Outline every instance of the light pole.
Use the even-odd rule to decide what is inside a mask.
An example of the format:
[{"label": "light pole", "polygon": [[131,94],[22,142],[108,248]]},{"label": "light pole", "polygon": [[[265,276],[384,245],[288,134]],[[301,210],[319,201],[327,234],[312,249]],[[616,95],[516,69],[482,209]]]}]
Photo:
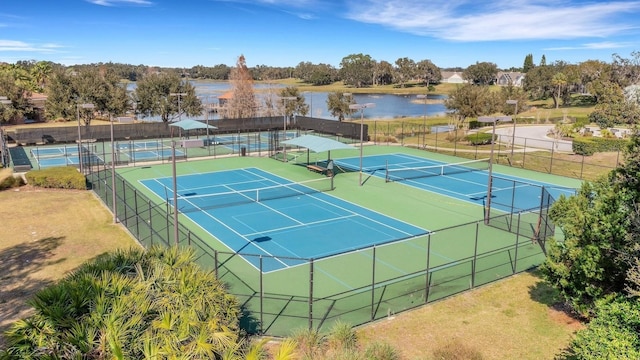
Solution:
[{"label": "light pole", "polygon": [[117,217],[116,194],[116,190],[115,185],[116,187],[115,174],[115,156],[114,141],[114,137],[113,118],[109,112],[110,128],[111,164],[111,182],[112,190],[113,222],[117,224]]},{"label": "light pole", "polygon": [[[0,119],[0,136],[2,137],[0,140],[2,144],[2,149],[1,147],[2,155],[2,163],[3,167],[7,167],[9,164],[9,157],[7,151],[8,150],[6,142],[7,138],[5,135],[4,129],[2,128],[2,124],[4,121],[4,119]],[[4,116],[4,107],[7,105],[11,105],[12,101],[5,96],[0,96],[0,104],[2,104],[3,112]]]},{"label": "light pole", "polygon": [[[297,100],[297,97],[291,96],[287,96],[289,97],[281,97],[284,103],[283,125],[284,136],[284,140],[288,139],[287,138],[287,102],[290,101]],[[283,162],[287,162],[286,148],[286,144],[284,144],[283,147]]]},{"label": "light pole", "polygon": [[428,96],[425,94],[418,94],[417,97],[419,99],[424,99],[424,103],[425,107],[424,111],[423,130],[423,149],[426,148],[425,133],[426,135],[426,127],[427,107],[427,102]]},{"label": "light pole", "polygon": [[171,93],[168,95],[173,96],[177,96],[178,98],[178,109],[179,121],[181,121],[181,97],[187,95],[187,93],[182,92],[180,93]]},{"label": "light pole", "polygon": [[175,246],[179,246],[178,211],[178,197],[176,163],[176,141],[172,139],[171,143],[172,163],[172,181],[174,212],[173,216],[174,236],[174,242]]},{"label": "light pole", "polygon": [[82,143],[81,133],[80,120],[80,108],[85,109],[94,109],[95,105],[92,103],[84,103],[80,104],[77,104],[77,109],[78,131],[78,143],[79,165],[79,169],[82,174],[84,174],[83,164]]},{"label": "light pole", "polygon": [[506,100],[506,104],[511,105],[515,105],[514,116],[513,121],[512,142],[511,157],[511,161],[513,161],[514,150],[515,144],[516,121],[518,109],[518,100],[514,100],[508,99],[510,100]]},{"label": "light pole", "polygon": [[362,186],[363,159],[363,116],[365,108],[371,108],[375,107],[375,103],[367,103],[363,104],[350,104],[348,109],[360,110],[361,114],[360,131],[360,159],[359,170],[360,168],[359,175],[359,185]]},{"label": "light pole", "polygon": [[492,178],[493,156],[494,150],[495,136],[496,124],[499,122],[508,122],[512,121],[512,118],[508,116],[501,116],[495,117],[487,116],[478,117],[478,122],[485,123],[492,123],[493,128],[492,131],[491,148],[489,162],[489,167],[487,193],[487,199],[485,207],[485,224],[489,224],[490,215],[490,211],[492,192]]}]

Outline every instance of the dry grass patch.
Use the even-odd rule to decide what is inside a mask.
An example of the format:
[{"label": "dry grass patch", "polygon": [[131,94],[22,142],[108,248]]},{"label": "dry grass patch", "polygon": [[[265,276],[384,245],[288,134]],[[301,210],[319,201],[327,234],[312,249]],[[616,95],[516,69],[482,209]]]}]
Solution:
[{"label": "dry grass patch", "polygon": [[15,321],[30,314],[30,308],[26,302],[34,293],[68,274],[82,263],[99,255],[116,249],[137,246],[135,242],[123,228],[112,223],[112,215],[90,191],[60,190],[45,190],[27,186],[0,192],[0,219],[2,219],[2,241],[0,241],[0,262],[2,269],[0,280],[0,347],[3,343],[1,334]]},{"label": "dry grass patch", "polygon": [[364,345],[375,341],[388,343],[399,350],[403,359],[409,360],[456,359],[533,359],[538,360],[551,359],[568,345],[574,333],[584,325],[553,306],[557,299],[555,292],[542,283],[540,278],[531,273],[524,273],[486,286],[415,310],[400,314],[389,320],[384,320],[358,329],[359,337]]}]

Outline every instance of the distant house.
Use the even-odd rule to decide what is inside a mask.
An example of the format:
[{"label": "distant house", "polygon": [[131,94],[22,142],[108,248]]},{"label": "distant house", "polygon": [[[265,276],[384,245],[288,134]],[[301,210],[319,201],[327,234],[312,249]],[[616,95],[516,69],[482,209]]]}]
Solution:
[{"label": "distant house", "polygon": [[442,71],[441,74],[442,78],[441,83],[458,83],[456,84],[466,83],[466,80],[464,80],[461,73],[460,72],[456,72]]},{"label": "distant house", "polygon": [[497,77],[496,84],[500,86],[506,86],[510,85],[521,87],[525,74],[520,72],[498,72]]}]

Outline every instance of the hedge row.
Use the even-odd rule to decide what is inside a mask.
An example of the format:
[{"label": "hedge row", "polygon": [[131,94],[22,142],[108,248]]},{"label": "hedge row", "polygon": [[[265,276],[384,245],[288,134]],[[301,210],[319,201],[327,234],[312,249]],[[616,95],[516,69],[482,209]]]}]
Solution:
[{"label": "hedge row", "polygon": [[30,171],[25,174],[27,181],[30,185],[46,188],[75,189],[87,190],[86,180],[84,176],[78,172],[76,168],[64,166],[65,167],[55,167],[38,170],[34,170]]},{"label": "hedge row", "polygon": [[476,132],[478,133],[467,135],[466,137],[466,141],[467,141],[472,145],[482,145],[491,144],[492,134],[488,133]]},{"label": "hedge row", "polygon": [[629,141],[625,139],[592,137],[577,137],[573,139],[573,152],[580,155],[589,156],[599,152],[622,151],[627,145]]}]

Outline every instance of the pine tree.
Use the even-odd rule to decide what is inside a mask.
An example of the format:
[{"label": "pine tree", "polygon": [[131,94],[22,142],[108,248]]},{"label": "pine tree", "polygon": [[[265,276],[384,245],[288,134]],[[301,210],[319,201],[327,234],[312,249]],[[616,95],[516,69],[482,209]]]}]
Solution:
[{"label": "pine tree", "polygon": [[532,54],[528,54],[525,58],[523,66],[523,72],[526,73],[535,66],[533,62],[533,56]]}]

